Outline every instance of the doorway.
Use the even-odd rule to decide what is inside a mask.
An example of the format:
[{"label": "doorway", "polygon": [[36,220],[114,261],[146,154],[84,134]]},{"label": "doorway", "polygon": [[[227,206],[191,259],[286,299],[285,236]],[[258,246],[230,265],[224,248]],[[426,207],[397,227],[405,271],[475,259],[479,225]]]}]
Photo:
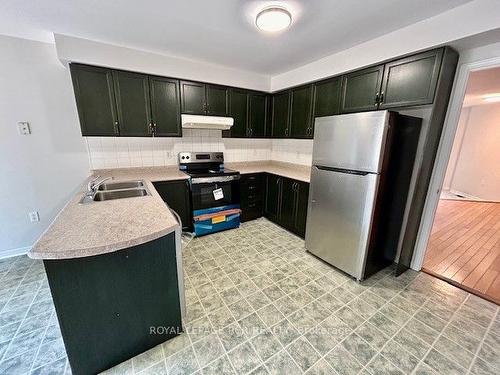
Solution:
[{"label": "doorway", "polygon": [[469,75],[453,144],[439,198],[423,261],[422,270],[500,305],[500,67],[472,71]]}]

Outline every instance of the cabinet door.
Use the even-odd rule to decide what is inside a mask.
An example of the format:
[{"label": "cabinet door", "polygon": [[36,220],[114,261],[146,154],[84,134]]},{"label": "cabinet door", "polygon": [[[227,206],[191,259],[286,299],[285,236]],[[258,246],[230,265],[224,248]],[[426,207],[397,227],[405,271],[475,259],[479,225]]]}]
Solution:
[{"label": "cabinet door", "polygon": [[118,127],[114,124],[117,121],[114,92],[113,79],[111,70],[107,69],[76,64],[70,64],[71,74],[82,134],[84,136],[114,136],[118,135]]},{"label": "cabinet door", "polygon": [[295,208],[296,204],[295,193],[295,181],[287,178],[282,178],[282,183],[281,202],[279,220],[279,224],[285,228],[289,230],[293,231],[295,222]]},{"label": "cabinet door", "polygon": [[267,107],[267,97],[265,94],[257,93],[250,93],[250,106],[249,121],[250,137],[265,137],[266,133]]},{"label": "cabinet door", "polygon": [[230,137],[246,137],[248,134],[248,95],[247,91],[243,90],[235,89],[231,89],[230,94],[230,108],[229,115],[234,118],[234,123],[230,130]]},{"label": "cabinet door", "polygon": [[151,102],[152,119],[155,131],[155,136],[182,136],[180,118],[179,83],[177,80],[159,77],[149,77]]},{"label": "cabinet door", "polygon": [[291,105],[290,128],[290,136],[294,138],[307,138],[312,137],[311,127],[312,113],[312,101],[313,85],[306,85],[308,86],[299,87],[291,90]]},{"label": "cabinet door", "polygon": [[384,74],[379,108],[388,108],[410,106],[432,104],[437,83],[443,50],[441,49],[423,53],[399,60],[386,64]]},{"label": "cabinet door", "polygon": [[151,136],[151,123],[150,104],[149,83],[148,76],[142,74],[120,71],[113,71],[113,76],[115,88],[115,92],[120,133],[121,136]]},{"label": "cabinet door", "polygon": [[272,123],[273,109],[272,111],[273,103],[273,97],[271,94],[267,94],[269,95],[266,95],[266,116],[265,137],[267,138],[271,138],[272,136]]},{"label": "cabinet door", "polygon": [[281,185],[282,177],[276,176],[277,175],[268,174],[266,177],[266,196],[265,211],[265,215],[268,219],[277,223],[279,218],[280,205]]},{"label": "cabinet door", "polygon": [[205,103],[206,99],[205,90],[205,84],[193,82],[181,81],[180,85],[181,93],[181,112],[186,114],[205,115]]},{"label": "cabinet door", "polygon": [[290,99],[289,91],[273,95],[273,112],[272,119],[273,125],[272,136],[278,138],[289,137],[289,97]]},{"label": "cabinet door", "polygon": [[241,175],[240,184],[241,210],[242,208],[241,220],[242,222],[252,220],[262,216],[263,212],[264,174],[258,173],[260,174],[245,174]]},{"label": "cabinet door", "polygon": [[184,180],[176,181],[165,181],[152,183],[161,197],[168,205],[172,209],[181,217],[182,225],[184,231],[192,231],[192,217],[191,198],[188,179]]},{"label": "cabinet door", "polygon": [[206,104],[207,114],[213,116],[227,116],[228,110],[228,88],[220,86],[206,85]]},{"label": "cabinet door", "polygon": [[381,65],[347,74],[343,77],[342,102],[341,113],[374,110],[378,109],[378,102],[384,67],[385,66]]},{"label": "cabinet door", "polygon": [[295,201],[294,224],[294,233],[303,238],[305,237],[305,233],[307,214],[308,201],[309,191],[309,184],[305,182],[296,181]]},{"label": "cabinet door", "polygon": [[314,84],[314,117],[318,117],[336,115],[340,113],[341,84],[341,77],[335,77],[335,78],[325,81]]}]

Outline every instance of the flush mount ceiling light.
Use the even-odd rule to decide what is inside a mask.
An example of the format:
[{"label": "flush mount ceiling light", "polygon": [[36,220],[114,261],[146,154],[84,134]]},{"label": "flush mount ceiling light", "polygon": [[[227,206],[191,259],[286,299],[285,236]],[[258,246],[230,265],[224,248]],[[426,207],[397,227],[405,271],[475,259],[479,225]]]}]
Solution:
[{"label": "flush mount ceiling light", "polygon": [[258,28],[263,31],[270,32],[276,32],[282,30],[286,28],[291,24],[292,20],[291,15],[289,11],[282,7],[276,6],[272,6],[262,10],[257,14],[255,23]]},{"label": "flush mount ceiling light", "polygon": [[484,101],[491,102],[493,102],[500,101],[500,93],[492,93],[494,94],[489,94],[485,95],[482,97]]}]

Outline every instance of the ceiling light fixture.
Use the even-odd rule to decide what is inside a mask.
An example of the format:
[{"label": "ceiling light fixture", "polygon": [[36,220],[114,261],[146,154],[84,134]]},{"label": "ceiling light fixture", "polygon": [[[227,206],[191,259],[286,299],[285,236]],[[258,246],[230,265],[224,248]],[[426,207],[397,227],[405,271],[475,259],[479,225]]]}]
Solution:
[{"label": "ceiling light fixture", "polygon": [[270,32],[276,32],[285,29],[290,25],[292,21],[292,17],[289,11],[282,7],[276,6],[272,6],[264,9],[257,14],[255,23],[258,28],[263,31]]},{"label": "ceiling light fixture", "polygon": [[489,94],[485,95],[482,97],[484,101],[491,102],[493,102],[500,101],[500,93],[492,93],[494,94]]}]

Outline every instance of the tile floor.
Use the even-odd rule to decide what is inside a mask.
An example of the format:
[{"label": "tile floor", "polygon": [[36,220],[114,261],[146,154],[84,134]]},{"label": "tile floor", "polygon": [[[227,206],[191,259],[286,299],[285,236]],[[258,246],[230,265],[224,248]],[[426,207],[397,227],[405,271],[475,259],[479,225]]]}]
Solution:
[{"label": "tile floor", "polygon": [[[186,293],[188,308],[185,326],[187,332],[107,371],[111,374],[303,374],[500,374],[500,317],[498,306],[487,302],[425,274],[410,271],[395,279],[387,269],[359,284],[305,252],[303,241],[264,219],[244,224],[241,228],[193,240],[184,250]],[[0,261],[0,374],[62,374],[70,372],[42,264],[23,256]]]}]

